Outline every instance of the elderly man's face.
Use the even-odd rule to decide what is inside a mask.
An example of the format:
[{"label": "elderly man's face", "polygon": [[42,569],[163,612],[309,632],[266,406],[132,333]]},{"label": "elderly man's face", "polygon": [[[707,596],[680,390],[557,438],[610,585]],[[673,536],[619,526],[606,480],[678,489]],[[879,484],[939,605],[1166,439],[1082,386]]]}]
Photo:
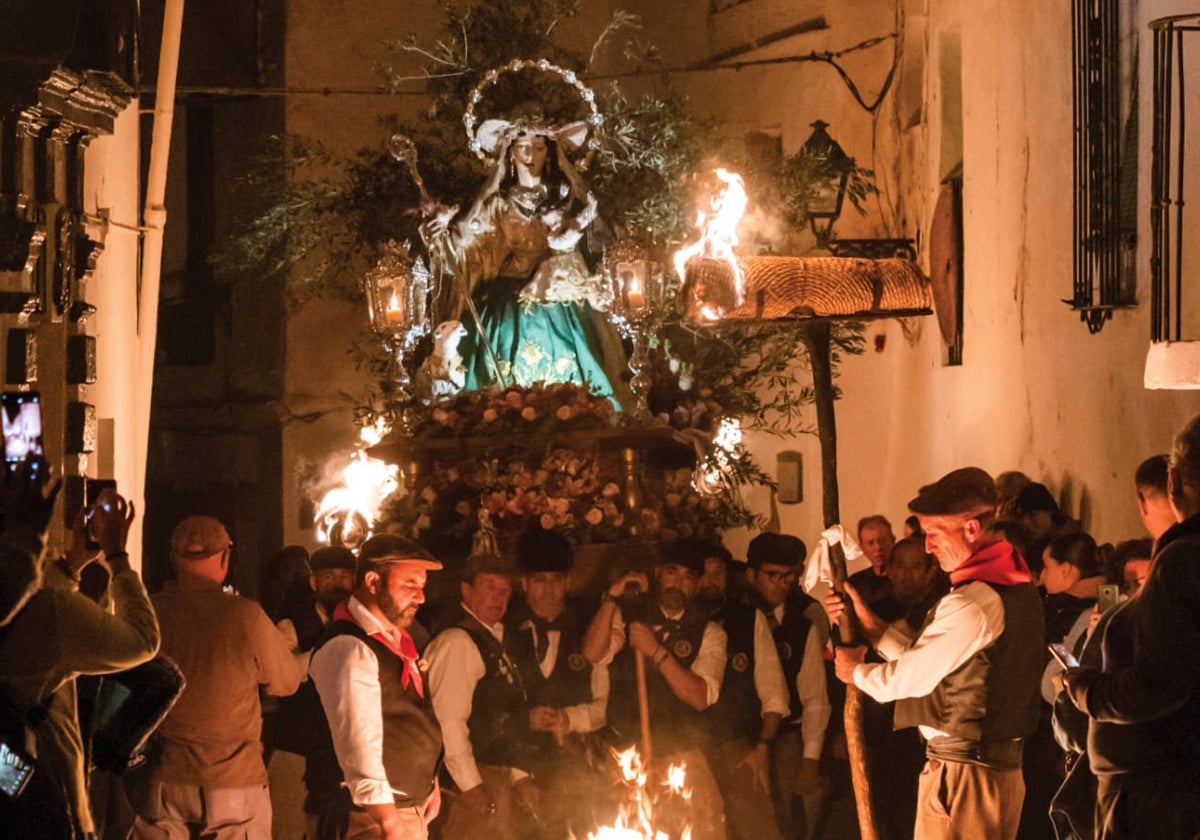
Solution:
[{"label": "elderly man's face", "polygon": [[507,575],[491,573],[479,573],[472,583],[462,583],[463,602],[480,620],[490,625],[499,623],[504,617],[512,592],[512,582]]},{"label": "elderly man's face", "polygon": [[881,574],[891,555],[895,542],[894,535],[890,527],[881,523],[869,523],[862,528],[859,535],[860,545],[864,553],[870,561],[877,574]]},{"label": "elderly man's face", "polygon": [[925,549],[936,557],[941,568],[948,573],[958,568],[974,553],[976,537],[971,533],[978,530],[978,521],[966,516],[920,516],[919,521],[925,534]]}]

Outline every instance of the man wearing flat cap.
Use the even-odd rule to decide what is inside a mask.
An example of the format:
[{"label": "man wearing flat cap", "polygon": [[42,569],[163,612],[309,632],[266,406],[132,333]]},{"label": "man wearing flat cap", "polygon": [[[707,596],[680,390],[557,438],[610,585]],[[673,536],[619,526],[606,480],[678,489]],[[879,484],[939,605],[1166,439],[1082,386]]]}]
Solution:
[{"label": "man wearing flat cap", "polygon": [[[305,828],[298,825],[294,828],[315,837],[316,825],[340,786],[341,776],[319,698],[311,680],[305,679],[295,694],[279,700],[277,707],[264,718],[263,740],[269,754],[268,767],[271,778],[271,792],[276,814],[275,826],[278,834],[281,824],[280,813],[287,809],[289,819],[305,820]],[[340,546],[326,546],[313,552],[308,559],[309,570],[308,589],[304,595],[287,599],[282,606],[283,618],[276,624],[300,653],[311,651],[326,632],[337,606],[349,598],[354,588],[356,557],[350,550]]]},{"label": "man wearing flat cap", "polygon": [[598,824],[593,812],[597,793],[607,777],[588,765],[590,735],[605,726],[609,687],[608,667],[591,663],[582,654],[582,644],[590,613],[581,603],[568,597],[573,548],[560,533],[535,525],[517,543],[517,563],[526,606],[510,623],[513,656],[525,686],[529,707],[529,730],[534,750],[532,771],[542,796],[542,818],[548,825],[543,837],[567,837],[568,824],[576,837],[583,837]]},{"label": "man wearing flat cap", "polygon": [[769,746],[773,783],[772,794],[784,837],[813,836],[825,790],[819,771],[820,761],[831,709],[825,673],[824,650],[830,635],[822,607],[795,585],[807,552],[803,541],[792,535],[765,532],[755,537],[748,546],[746,574],[754,603],[763,611],[772,634],[789,694],[789,709]]},{"label": "man wearing flat cap", "polygon": [[386,534],[371,537],[363,544],[357,562],[353,595],[333,609],[333,621],[313,652],[309,673],[322,703],[344,784],[324,815],[318,836],[322,838],[379,838],[383,840],[422,840],[428,836],[427,827],[440,809],[440,792],[436,779],[442,753],[441,731],[435,719],[420,655],[407,628],[414,622],[417,609],[423,602],[427,571],[443,568],[421,545],[402,537]]},{"label": "man wearing flat cap", "polygon": [[644,657],[654,760],[655,784],[668,763],[686,762],[688,784],[693,790],[693,835],[700,840],[725,837],[723,800],[703,752],[710,735],[706,710],[718,700],[727,660],[726,633],[718,624],[709,620],[709,609],[695,601],[704,569],[704,557],[697,552],[678,551],[671,545],[662,547],[653,569],[654,588],[643,572],[627,572],[609,587],[586,633],[583,652],[592,663],[610,664],[610,693],[607,717],[624,746],[640,740],[636,652]]},{"label": "man wearing flat cap", "polygon": [[[839,647],[835,661],[837,677],[854,684],[880,702],[896,701],[895,727],[918,726],[926,743],[926,764],[919,783],[915,834],[923,838],[1016,838],[1025,791],[1021,768],[1024,742],[1037,728],[1044,639],[1043,609],[1028,568],[1013,546],[993,531],[998,496],[992,478],[980,468],[957,469],[922,489],[909,505],[925,532],[926,546],[950,577],[951,589],[930,611],[918,636],[909,640],[897,625],[888,626],[868,609],[851,585],[846,588],[867,639],[886,661],[881,664],[864,663],[865,647]],[[845,605],[833,594],[825,602],[832,622],[845,617]]]},{"label": "man wearing flat cap", "polygon": [[289,644],[257,603],[222,590],[228,571],[232,542],[222,522],[210,516],[191,516],[178,523],[171,537],[171,559],[179,578],[151,598],[162,632],[161,653],[176,662],[187,681],[181,695],[153,737],[150,762],[131,781],[129,797],[136,815],[131,837],[187,836],[193,830],[205,837],[270,839],[272,817],[267,771],[262,758],[260,685],[270,696],[287,696],[296,691],[303,671]]}]

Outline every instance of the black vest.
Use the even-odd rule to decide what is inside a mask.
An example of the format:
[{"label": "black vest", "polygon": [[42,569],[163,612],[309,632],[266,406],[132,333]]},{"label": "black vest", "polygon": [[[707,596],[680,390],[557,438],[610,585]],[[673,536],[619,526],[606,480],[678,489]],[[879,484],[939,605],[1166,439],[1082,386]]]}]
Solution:
[{"label": "black vest", "polygon": [[[287,751],[310,758],[314,753],[323,752],[329,757],[333,757],[333,747],[327,728],[323,726],[324,718],[319,698],[311,681],[305,680],[293,695],[276,699],[274,710],[264,716],[262,740],[267,748]],[[291,620],[297,633],[300,652],[312,650],[328,631],[316,611],[314,598],[285,603],[285,617]],[[338,778],[333,780],[335,787],[342,781]]]},{"label": "black vest", "polygon": [[[585,627],[577,618],[578,612],[567,613],[567,627],[561,631],[556,658],[549,677],[543,676],[537,656],[532,619],[528,620],[509,630],[510,650],[525,687],[529,707],[545,706],[560,708],[588,703],[593,699],[591,681],[593,668],[581,651]],[[549,732],[531,731],[528,736],[533,750],[534,776],[547,777],[557,772],[563,750],[554,734]]]},{"label": "black vest", "polygon": [[[646,671],[650,719],[656,753],[666,754],[703,745],[707,741],[709,728],[705,714],[695,710],[677,698],[657,668],[647,660]],[[640,737],[635,655],[631,646],[627,644],[614,657],[610,670],[610,691],[607,718],[624,743],[631,743]],[[683,667],[689,668],[698,654],[708,620],[706,612],[690,604],[678,621],[667,619],[655,604],[646,620],[658,640]]]},{"label": "black vest", "polygon": [[[1042,602],[1033,583],[1010,586],[990,585],[1002,600],[1006,627],[998,639],[943,679],[927,697],[898,699],[895,709],[895,728],[923,725],[945,732],[950,738],[930,741],[930,754],[942,750],[941,757],[1000,767],[1020,766],[1020,748],[1012,749],[1012,741],[1030,736],[1037,729],[1041,702],[1040,682],[1044,664],[1044,615]],[[931,610],[926,625],[937,610]]]},{"label": "black vest", "polygon": [[483,659],[485,674],[475,686],[468,725],[474,758],[478,763],[532,770],[532,747],[530,743],[529,712],[522,673],[504,645],[474,618],[465,614],[454,627],[467,631]]},{"label": "black vest", "polygon": [[511,632],[511,655],[516,663],[524,684],[529,706],[547,706],[558,708],[586,703],[592,699],[591,681],[592,666],[582,654],[582,645],[585,627],[580,627],[579,622],[568,619],[568,627],[561,633],[555,663],[549,677],[543,676],[537,657],[532,620],[523,622]]},{"label": "black vest", "polygon": [[389,785],[397,792],[396,801],[398,805],[421,805],[432,790],[442,754],[442,736],[429,699],[420,697],[411,681],[406,689],[402,683],[404,661],[383,644],[367,635],[361,627],[350,621],[336,620],[329,626],[327,634],[314,649],[314,653],[335,636],[349,635],[364,643],[377,658],[383,723],[383,762]]},{"label": "black vest", "polygon": [[800,672],[812,623],[804,611],[816,601],[798,590],[792,590],[787,596],[783,622],[776,625],[769,607],[763,606],[764,611],[772,625],[772,632],[789,692],[790,710],[788,721],[798,723],[803,709],[803,704],[797,689],[797,677]]},{"label": "black vest", "polygon": [[726,633],[728,658],[718,701],[708,710],[713,738],[717,741],[741,739],[757,740],[761,732],[761,702],[754,683],[755,663],[754,631],[759,609],[741,602],[730,602],[725,608],[723,625]]}]

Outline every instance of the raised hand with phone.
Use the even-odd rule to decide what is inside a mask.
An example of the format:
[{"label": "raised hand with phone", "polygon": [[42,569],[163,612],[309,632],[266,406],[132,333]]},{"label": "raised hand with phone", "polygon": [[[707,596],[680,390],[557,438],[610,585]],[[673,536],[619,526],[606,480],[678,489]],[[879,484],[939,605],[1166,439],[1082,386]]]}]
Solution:
[{"label": "raised hand with phone", "polygon": [[126,549],[128,534],[136,513],[135,505],[118,494],[114,488],[110,487],[104,489],[90,508],[87,530],[88,539],[102,551],[107,562],[114,573],[129,568],[129,559]]}]

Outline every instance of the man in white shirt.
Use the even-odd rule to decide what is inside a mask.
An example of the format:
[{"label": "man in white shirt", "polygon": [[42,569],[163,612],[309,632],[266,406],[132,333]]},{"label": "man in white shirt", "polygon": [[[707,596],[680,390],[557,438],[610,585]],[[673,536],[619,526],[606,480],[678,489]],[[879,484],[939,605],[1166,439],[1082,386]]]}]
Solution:
[{"label": "man in white shirt", "polygon": [[327,820],[339,837],[390,840],[425,840],[428,823],[437,815],[441,802],[436,777],[442,749],[441,733],[433,712],[418,650],[406,629],[414,622],[416,610],[423,602],[427,571],[443,568],[422,546],[399,536],[379,535],[368,540],[360,550],[352,598],[335,608],[329,634],[313,653],[309,673],[320,697],[344,779],[343,793],[333,804]]},{"label": "man in white shirt", "polygon": [[[950,577],[951,591],[938,601],[915,640],[871,612],[851,584],[845,587],[867,638],[886,662],[865,663],[866,647],[839,647],[834,663],[839,680],[856,685],[879,702],[896,701],[895,726],[918,726],[926,742],[926,765],[919,782],[915,835],[924,838],[989,838],[1009,840],[1016,837],[1025,791],[1022,769],[1024,740],[1036,730],[1040,703],[1039,685],[1044,656],[1044,623],[1042,606],[1025,561],[992,527],[999,498],[991,476],[977,467],[957,469],[921,489],[908,508],[919,517],[927,548]],[[845,605],[836,594],[825,599],[831,622],[845,616]]]},{"label": "man in white shirt", "polygon": [[584,654],[593,663],[610,664],[610,689],[608,719],[623,744],[638,742],[640,735],[635,653],[644,656],[654,764],[652,784],[657,784],[670,763],[685,763],[687,783],[692,789],[692,835],[699,840],[725,837],[723,801],[702,750],[709,740],[709,723],[703,712],[718,700],[727,660],[725,631],[709,619],[706,610],[693,603],[704,569],[703,558],[694,552],[675,552],[676,546],[662,546],[654,568],[654,587],[651,593],[647,576],[641,572],[628,572],[610,586],[585,635]]},{"label": "man in white shirt", "polygon": [[820,775],[820,761],[831,710],[826,681],[824,651],[830,634],[821,606],[796,587],[798,574],[807,552],[803,541],[794,536],[767,532],[757,535],[747,547],[747,575],[755,602],[763,609],[773,636],[790,696],[789,711],[772,746],[772,769],[777,784],[773,793],[783,834],[788,837],[812,836],[827,787]]},{"label": "man in white shirt", "polygon": [[521,822],[537,818],[538,794],[529,775],[533,756],[528,703],[521,674],[508,649],[503,621],[513,590],[514,569],[506,559],[497,556],[481,555],[468,558],[461,585],[462,615],[456,623],[440,632],[428,646],[429,674],[434,707],[444,737],[446,767],[459,792],[449,803],[442,835],[445,840],[523,837]]},{"label": "man in white shirt", "polygon": [[727,634],[727,665],[718,701],[708,711],[713,731],[709,759],[724,798],[728,835],[734,840],[777,840],[781,837],[771,793],[770,748],[778,734],[783,718],[789,714],[789,692],[770,626],[763,610],[730,592],[730,567],[735,565],[730,552],[717,542],[686,541],[684,549],[700,553],[706,569],[699,590],[715,608],[711,619],[719,622]]}]

